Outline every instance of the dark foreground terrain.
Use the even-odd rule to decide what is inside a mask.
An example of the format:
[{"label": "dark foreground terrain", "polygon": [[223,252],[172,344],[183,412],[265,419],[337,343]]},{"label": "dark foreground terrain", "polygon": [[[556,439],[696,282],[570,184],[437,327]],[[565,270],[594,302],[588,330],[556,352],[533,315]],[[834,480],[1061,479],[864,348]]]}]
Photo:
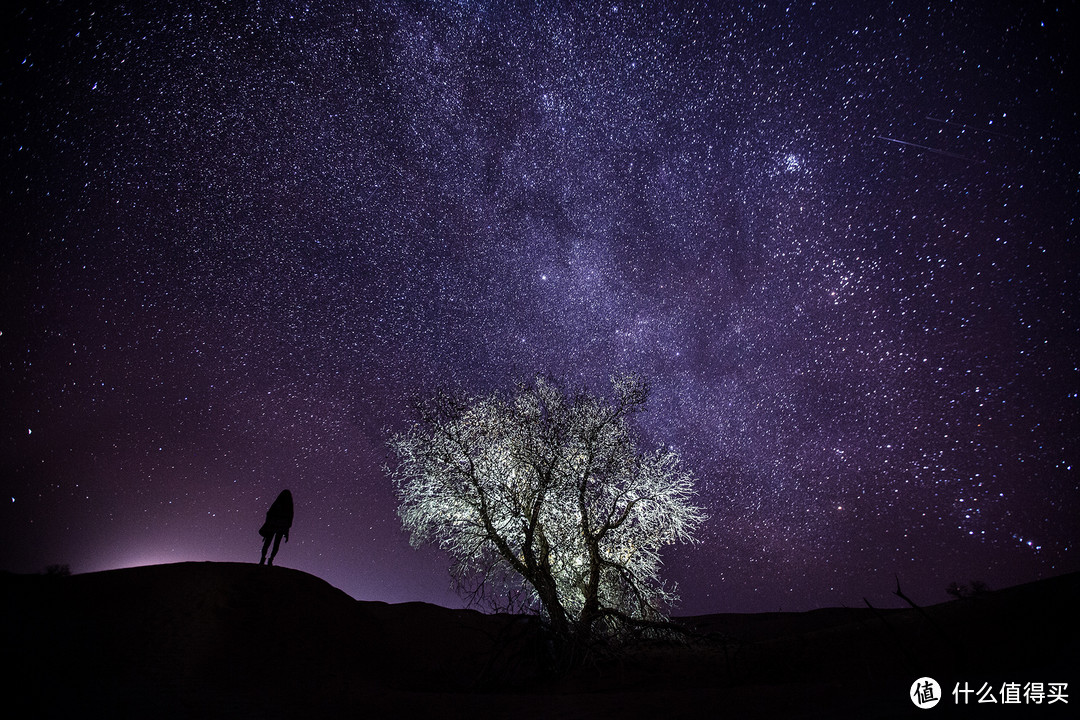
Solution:
[{"label": "dark foreground terrain", "polygon": [[[974,693],[965,714],[971,717],[1071,717],[1080,704],[1078,625],[1080,575],[1074,574],[926,608],[876,611],[869,608],[835,608],[809,612],[702,616],[678,621],[695,633],[685,642],[641,645],[619,657],[598,657],[578,672],[561,676],[550,671],[546,641],[532,620],[412,603],[397,605],[357,601],[317,578],[295,570],[228,563],[181,563],[63,577],[1,575],[3,654],[15,668],[4,672],[4,717],[214,718],[389,717],[550,718],[803,717],[944,717],[959,713],[951,692],[957,681],[977,690],[985,681],[999,692],[1003,682],[1068,682],[1068,704],[977,705]],[[945,697],[935,709],[919,710],[906,697],[914,679],[927,675],[938,679]]]}]

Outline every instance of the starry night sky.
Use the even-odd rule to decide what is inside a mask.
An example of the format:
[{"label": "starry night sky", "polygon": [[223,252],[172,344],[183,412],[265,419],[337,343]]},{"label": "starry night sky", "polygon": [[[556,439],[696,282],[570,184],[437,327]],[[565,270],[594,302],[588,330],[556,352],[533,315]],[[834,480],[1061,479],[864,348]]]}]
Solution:
[{"label": "starry night sky", "polygon": [[445,386],[481,394],[541,372],[605,393],[611,372],[634,369],[653,382],[652,403],[638,425],[644,447],[671,444],[694,471],[709,516],[697,544],[667,551],[666,576],[680,584],[681,614],[887,603],[897,575],[916,602],[943,602],[949,581],[983,580],[995,588],[1079,569],[1077,227],[1080,127],[1072,11],[1037,2],[538,4],[462,2],[49,2],[6,14],[0,79],[2,176],[0,569],[31,573],[64,562],[75,572],[184,560],[258,561],[262,515],[284,486],[296,495],[296,521],[278,563],[316,574],[359,599],[459,604],[440,553],[408,546],[385,470],[388,437],[411,421],[410,402]]}]

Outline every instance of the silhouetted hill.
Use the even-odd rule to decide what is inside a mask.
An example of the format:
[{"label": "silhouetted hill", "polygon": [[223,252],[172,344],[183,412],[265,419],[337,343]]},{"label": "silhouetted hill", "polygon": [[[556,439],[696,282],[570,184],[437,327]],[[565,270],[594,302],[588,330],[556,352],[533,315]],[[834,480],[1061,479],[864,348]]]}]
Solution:
[{"label": "silhouetted hill", "polygon": [[[16,661],[5,700],[18,717],[263,718],[308,717],[716,717],[901,717],[922,713],[907,700],[908,687],[921,675],[936,677],[948,699],[932,712],[949,715],[953,683],[1066,682],[1076,691],[1078,573],[923,609],[885,610],[833,608],[801,613],[702,616],[678,621],[695,633],[689,641],[646,643],[619,657],[598,657],[581,672],[558,678],[551,673],[546,641],[532,619],[409,603],[359,602],[315,577],[284,568],[231,563],[180,563],[62,577],[2,575],[4,655]],[[1067,705],[1032,707],[1041,717],[1064,716],[1080,702],[1080,695]],[[990,707],[970,708],[985,718]]]}]

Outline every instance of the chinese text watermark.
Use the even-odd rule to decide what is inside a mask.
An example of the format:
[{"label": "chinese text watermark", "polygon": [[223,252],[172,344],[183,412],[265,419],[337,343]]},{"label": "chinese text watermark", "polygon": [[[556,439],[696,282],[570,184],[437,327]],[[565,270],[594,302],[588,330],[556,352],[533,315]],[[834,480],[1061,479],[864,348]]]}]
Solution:
[{"label": "chinese text watermark", "polygon": [[[959,705],[991,704],[1004,705],[1052,705],[1058,703],[1069,704],[1068,682],[1004,682],[999,685],[993,685],[987,682],[977,683],[977,688],[966,680],[955,684],[951,692],[954,704]],[[919,709],[928,709],[937,705],[943,699],[940,684],[931,677],[921,677],[912,684],[908,696]]]}]

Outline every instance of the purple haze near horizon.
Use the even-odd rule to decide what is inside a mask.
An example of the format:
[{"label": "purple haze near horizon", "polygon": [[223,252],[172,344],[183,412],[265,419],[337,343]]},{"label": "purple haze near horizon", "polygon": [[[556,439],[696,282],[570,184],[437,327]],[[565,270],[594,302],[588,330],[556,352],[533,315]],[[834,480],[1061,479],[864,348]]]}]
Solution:
[{"label": "purple haze near horizon", "polygon": [[181,560],[256,561],[263,513],[283,486],[296,495],[296,525],[278,563],[316,574],[359,599],[459,604],[438,551],[409,547],[383,467],[388,434],[406,427],[410,399],[447,385],[481,393],[542,372],[603,391],[612,371],[633,369],[653,382],[652,407],[639,426],[646,445],[671,444],[696,473],[708,519],[695,546],[668,550],[665,573],[681,587],[681,614],[887,603],[897,574],[915,601],[944,601],[947,582],[977,579],[999,587],[1080,569],[1077,557],[1077,111],[1072,16],[1052,4],[677,3],[663,10],[622,3],[462,3],[52,3],[4,15],[3,98],[3,493],[0,568],[24,573],[67,562],[75,572]]}]

